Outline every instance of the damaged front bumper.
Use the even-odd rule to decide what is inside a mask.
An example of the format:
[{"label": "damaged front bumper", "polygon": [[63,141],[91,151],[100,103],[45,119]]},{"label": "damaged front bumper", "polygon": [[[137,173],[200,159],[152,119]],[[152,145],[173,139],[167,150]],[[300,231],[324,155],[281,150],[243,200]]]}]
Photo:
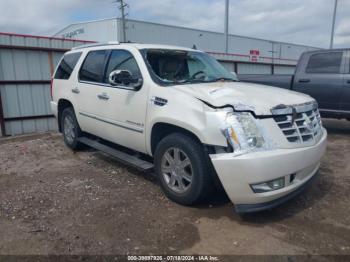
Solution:
[{"label": "damaged front bumper", "polygon": [[[235,206],[237,212],[252,212],[259,211],[273,207],[289,199],[299,192],[310,179],[314,176],[318,169],[326,148],[326,143],[327,133],[324,128],[322,137],[315,145],[307,147],[288,149],[278,149],[267,151],[254,152],[242,155],[236,155],[233,153],[211,154],[210,157],[219,178],[227,194]],[[280,178],[284,176],[285,182],[283,188],[267,192],[259,193],[254,193],[251,187],[251,185]]]}]

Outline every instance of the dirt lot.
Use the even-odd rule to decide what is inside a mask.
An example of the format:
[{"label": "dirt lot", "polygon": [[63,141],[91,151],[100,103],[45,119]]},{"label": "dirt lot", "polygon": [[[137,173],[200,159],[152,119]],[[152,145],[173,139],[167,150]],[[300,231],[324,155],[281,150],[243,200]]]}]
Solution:
[{"label": "dirt lot", "polygon": [[42,135],[44,136],[0,140],[0,254],[176,254],[350,254],[350,122],[330,120],[324,121],[329,133],[329,145],[318,176],[310,187],[295,199],[271,211],[239,217],[234,211],[233,206],[224,196],[218,196],[209,204],[192,208],[177,205],[164,197],[154,177],[125,167],[106,155],[90,150],[74,153],[67,148],[58,134]]}]

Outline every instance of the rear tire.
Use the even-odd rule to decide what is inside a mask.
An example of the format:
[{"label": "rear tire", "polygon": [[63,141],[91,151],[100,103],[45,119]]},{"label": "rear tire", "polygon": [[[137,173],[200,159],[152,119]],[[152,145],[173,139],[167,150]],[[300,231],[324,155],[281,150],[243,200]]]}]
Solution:
[{"label": "rear tire", "polygon": [[184,205],[194,205],[199,203],[206,199],[213,191],[213,184],[211,179],[209,158],[204,151],[203,145],[194,139],[186,135],[179,133],[175,133],[167,136],[160,141],[155,151],[154,158],[156,172],[165,195],[174,202]]},{"label": "rear tire", "polygon": [[64,141],[67,146],[73,150],[77,150],[81,147],[81,143],[79,143],[78,139],[81,135],[82,132],[76,119],[75,113],[73,107],[69,107],[64,109],[61,115],[61,124]]}]

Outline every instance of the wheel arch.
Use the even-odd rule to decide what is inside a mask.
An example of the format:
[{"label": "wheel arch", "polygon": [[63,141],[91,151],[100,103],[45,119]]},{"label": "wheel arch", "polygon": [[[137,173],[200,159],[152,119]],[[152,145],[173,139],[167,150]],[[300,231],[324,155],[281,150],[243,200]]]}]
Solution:
[{"label": "wheel arch", "polygon": [[157,122],[152,126],[150,140],[150,147],[151,153],[153,156],[157,146],[162,139],[167,136],[173,133],[181,133],[187,135],[200,143],[202,143],[202,142],[199,136],[192,131],[174,124],[165,122]]},{"label": "wheel arch", "polygon": [[57,115],[58,127],[59,132],[62,132],[61,121],[61,117],[63,110],[69,107],[72,107],[74,111],[74,108],[72,104],[69,100],[65,99],[60,99],[58,102],[58,111]]}]

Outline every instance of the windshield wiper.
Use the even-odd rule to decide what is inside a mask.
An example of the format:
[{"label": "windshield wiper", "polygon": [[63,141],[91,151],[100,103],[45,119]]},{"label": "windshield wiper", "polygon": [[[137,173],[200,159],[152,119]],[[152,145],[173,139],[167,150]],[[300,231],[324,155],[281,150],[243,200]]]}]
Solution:
[{"label": "windshield wiper", "polygon": [[236,80],[231,78],[225,77],[217,77],[219,78],[215,78],[207,81],[207,82],[211,82],[226,81],[230,81],[234,82],[238,80]]},{"label": "windshield wiper", "polygon": [[178,80],[173,82],[176,84],[180,84],[195,83],[204,83],[207,81],[200,79],[182,79],[184,80]]}]

